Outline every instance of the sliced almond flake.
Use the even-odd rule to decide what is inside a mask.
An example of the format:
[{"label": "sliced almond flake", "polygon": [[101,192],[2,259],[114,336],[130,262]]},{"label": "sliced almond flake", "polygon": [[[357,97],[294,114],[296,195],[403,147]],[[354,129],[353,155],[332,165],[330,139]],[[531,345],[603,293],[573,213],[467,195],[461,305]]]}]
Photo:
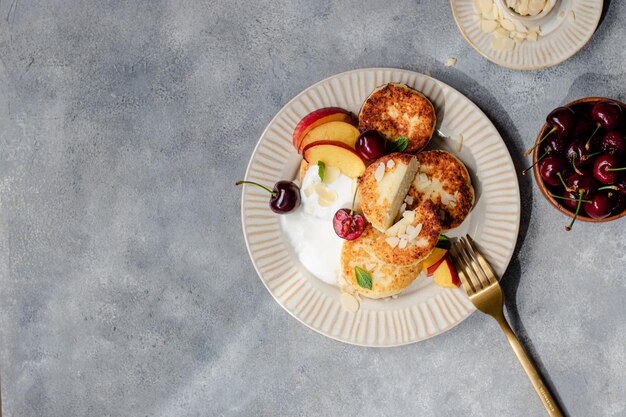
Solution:
[{"label": "sliced almond flake", "polygon": [[355,313],[360,309],[360,304],[356,297],[346,292],[342,292],[340,296],[340,302],[343,308],[347,311],[351,313]]},{"label": "sliced almond flake", "polygon": [[514,31],[516,30],[515,25],[511,20],[505,19],[500,21],[501,26],[506,30],[510,31]]},{"label": "sliced almond flake", "polygon": [[406,231],[408,224],[407,222],[402,222],[404,223],[400,223],[400,227],[398,229],[396,233],[397,236],[401,236],[407,233],[406,232]]},{"label": "sliced almond flake", "polygon": [[337,198],[337,193],[333,191],[327,189],[325,184],[321,183],[318,183],[315,187],[316,192],[320,198],[320,199],[324,199],[330,201],[331,203],[335,201]]},{"label": "sliced almond flake", "polygon": [[410,195],[407,195],[404,200],[405,203],[407,203],[407,205],[412,205],[414,201],[414,197]]},{"label": "sliced almond flake", "polygon": [[384,163],[380,163],[376,169],[374,176],[376,181],[379,182],[382,180],[385,174],[385,165]]},{"label": "sliced almond flake", "polygon": [[530,41],[535,42],[538,40],[538,33],[535,31],[529,31],[526,36],[526,39]]},{"label": "sliced almond flake", "polygon": [[304,193],[306,197],[310,197],[315,191],[316,186],[314,185],[316,184],[312,184],[310,185],[304,189]]},{"label": "sliced almond flake", "polygon": [[509,32],[504,29],[500,27],[493,32],[496,39],[507,38],[509,38],[510,34],[510,32]]},{"label": "sliced almond flake", "polygon": [[409,236],[415,232],[415,227],[411,225],[410,225],[408,226],[407,227],[406,234]]},{"label": "sliced almond flake", "polygon": [[399,249],[403,249],[407,247],[408,242],[407,240],[403,238],[404,239],[400,239],[398,246]]},{"label": "sliced almond flake", "polygon": [[[404,239],[408,240],[409,234],[407,233],[405,233],[400,235],[397,237],[401,239],[400,240]],[[408,230],[408,227],[407,228]]]},{"label": "sliced almond flake", "polygon": [[449,205],[451,208],[455,208],[456,206],[456,200],[451,200],[449,204]]},{"label": "sliced almond flake", "polygon": [[565,13],[564,11],[560,11],[558,17],[559,15],[559,18],[563,19],[565,17]]},{"label": "sliced almond flake", "polygon": [[398,237],[393,236],[385,239],[386,242],[393,248],[394,248],[399,244],[400,240]]},{"label": "sliced almond flake", "polygon": [[514,49],[515,43],[512,39],[508,38],[497,38],[499,39],[494,39],[491,44],[492,48],[497,51],[502,52],[508,52]]},{"label": "sliced almond flake", "polygon": [[409,241],[413,241],[418,237],[422,230],[423,226],[422,224],[417,224],[413,229],[411,233],[409,233]]},{"label": "sliced almond flake", "polygon": [[445,64],[446,67],[454,67],[456,65],[457,61],[457,59],[453,57],[450,58],[449,57]]},{"label": "sliced almond flake", "polygon": [[327,207],[332,205],[334,201],[333,201],[320,197],[318,200],[318,204],[323,207]]},{"label": "sliced almond flake", "polygon": [[327,184],[330,184],[337,180],[341,172],[339,168],[334,167],[330,166],[326,166],[324,172],[324,178],[323,182]]},{"label": "sliced almond flake", "polygon": [[570,10],[567,15],[568,18],[572,20],[575,20],[575,14],[573,10]]},{"label": "sliced almond flake", "polygon": [[406,203],[403,203],[400,208],[399,212],[402,214],[404,213],[405,210],[406,212]]},{"label": "sliced almond flake", "polygon": [[495,3],[493,3],[492,8],[491,15],[494,20],[498,20],[500,15],[500,10],[497,4]]},{"label": "sliced almond flake", "polygon": [[404,226],[405,230],[406,230],[406,226],[407,222],[405,219],[401,219],[401,220],[397,222],[388,229],[385,232],[386,235],[391,236],[397,236],[399,232],[400,228]]},{"label": "sliced almond flake", "polygon": [[481,30],[486,33],[490,33],[495,31],[499,26],[498,22],[491,20],[483,19],[485,20],[481,20]]},{"label": "sliced almond flake", "polygon": [[391,160],[387,161],[387,165],[386,163],[387,168],[392,169],[395,165],[395,163],[393,159],[389,159]]},{"label": "sliced almond flake", "polygon": [[415,216],[415,212],[411,210],[409,211],[405,211],[403,214],[403,218],[407,220],[405,221],[412,223],[414,220]]},{"label": "sliced almond flake", "polygon": [[511,22],[513,22],[515,26],[515,30],[518,32],[525,33],[528,31],[528,28],[518,20],[514,20]]}]

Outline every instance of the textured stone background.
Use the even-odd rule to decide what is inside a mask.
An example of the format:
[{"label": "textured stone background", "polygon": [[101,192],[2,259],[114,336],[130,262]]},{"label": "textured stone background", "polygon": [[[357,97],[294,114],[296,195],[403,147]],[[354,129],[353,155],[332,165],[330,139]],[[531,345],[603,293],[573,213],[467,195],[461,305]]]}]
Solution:
[{"label": "textured stone background", "polygon": [[[276,304],[256,276],[243,243],[239,215],[240,191],[234,187],[263,128],[284,103],[307,86],[335,73],[359,67],[386,66],[429,72],[469,96],[490,116],[505,138],[519,169],[527,163],[520,154],[532,141],[546,113],[559,104],[582,96],[601,95],[626,100],[625,1],[609,1],[603,22],[587,47],[569,61],[545,71],[519,72],[500,68],[483,59],[461,38],[445,0],[326,0],[218,1],[10,0],[0,2],[0,363],[5,416],[524,416],[545,415],[538,399],[495,323],[478,313],[445,335],[411,346],[382,350],[354,347],[327,339],[299,324]],[[570,416],[626,416],[626,267],[625,220],[604,225],[578,224],[570,234],[563,231],[566,220],[545,202],[528,178],[521,178],[524,214],[518,250],[503,283],[511,300],[509,314],[514,326],[551,381]],[[451,55],[459,59],[455,69],[443,65]]]}]

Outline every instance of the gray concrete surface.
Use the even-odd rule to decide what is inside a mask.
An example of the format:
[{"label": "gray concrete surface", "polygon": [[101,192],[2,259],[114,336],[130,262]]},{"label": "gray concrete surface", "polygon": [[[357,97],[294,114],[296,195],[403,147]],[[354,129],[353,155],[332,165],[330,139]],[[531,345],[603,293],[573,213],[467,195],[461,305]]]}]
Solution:
[{"label": "gray concrete surface", "polygon": [[[531,143],[546,113],[558,104],[583,96],[598,95],[626,99],[625,1],[612,1],[595,36],[579,54],[561,65],[543,71],[519,72],[496,67],[476,54],[457,31],[446,0],[381,1],[331,0],[216,1],[10,0],[0,2],[0,364],[4,416],[543,416],[543,409],[495,323],[478,313],[447,334],[415,345],[383,350],[354,347],[327,339],[299,324],[276,304],[256,276],[245,249],[239,218],[239,191],[232,184],[242,176],[255,142],[270,119],[291,97],[314,82],[338,72],[361,67],[388,66],[427,72],[465,93],[490,116],[505,138],[519,169],[525,164],[521,151]],[[504,280],[512,323],[550,380],[570,416],[626,416],[626,220],[604,225],[578,224],[570,234],[563,231],[566,220],[545,202],[528,178],[521,178],[524,216],[518,250]],[[459,59],[455,69],[443,66],[451,55]]]}]

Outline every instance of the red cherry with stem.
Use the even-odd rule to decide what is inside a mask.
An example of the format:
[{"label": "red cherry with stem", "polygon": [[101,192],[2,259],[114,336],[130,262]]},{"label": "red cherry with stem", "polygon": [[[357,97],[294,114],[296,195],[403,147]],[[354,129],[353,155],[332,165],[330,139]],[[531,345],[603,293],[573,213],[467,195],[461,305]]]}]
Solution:
[{"label": "red cherry with stem", "polygon": [[595,104],[591,110],[591,118],[600,126],[608,130],[614,130],[620,128],[622,123],[622,107],[614,101],[603,101]]},{"label": "red cherry with stem", "polygon": [[578,199],[577,204],[573,218],[569,225],[565,227],[565,231],[570,231],[572,228],[580,212],[581,207],[583,199],[583,190],[579,190],[578,193]]},{"label": "red cherry with stem", "polygon": [[385,154],[385,150],[386,140],[378,132],[371,130],[362,133],[357,139],[355,145],[355,149],[362,158],[366,160],[374,160],[379,158]]},{"label": "red cherry with stem", "polygon": [[545,183],[551,186],[557,186],[563,182],[559,177],[563,175],[567,172],[568,167],[566,161],[561,157],[551,155],[544,158],[539,164],[539,173],[541,177]]},{"label": "red cherry with stem", "polygon": [[549,136],[556,132],[557,136],[568,137],[574,132],[576,125],[576,119],[574,111],[572,109],[565,107],[558,107],[551,112],[546,118],[546,122],[551,129],[529,149],[525,152],[525,156],[527,156]]},{"label": "red cherry with stem", "polygon": [[362,234],[366,226],[366,222],[364,217],[354,212],[354,208],[356,196],[356,189],[355,192],[352,203],[352,207],[350,210],[346,209],[339,209],[335,214],[333,218],[333,227],[336,234],[341,238],[347,240],[355,240]]},{"label": "red cherry with stem", "polygon": [[626,171],[626,167],[618,167],[618,162],[614,155],[608,154],[604,154],[595,159],[593,171],[594,177],[600,182],[604,184],[613,184],[619,181],[621,171]]},{"label": "red cherry with stem", "polygon": [[598,193],[592,198],[591,202],[587,202],[583,204],[583,208],[588,215],[593,218],[597,219],[601,219],[609,216],[612,210],[612,206],[609,198],[606,193]]},{"label": "red cherry with stem", "polygon": [[[572,211],[576,210],[578,203],[578,194],[569,191],[565,191],[563,195],[560,196],[550,193],[552,197],[560,201],[564,206],[568,208]],[[584,200],[583,198],[582,203],[590,203],[592,200]]]},{"label": "red cherry with stem", "polygon": [[255,182],[249,181],[239,181],[234,185],[249,184],[257,186],[269,192],[271,196],[269,202],[270,207],[272,211],[278,214],[286,214],[296,209],[300,205],[301,199],[299,187],[295,183],[288,181],[278,181],[271,190],[267,187]]},{"label": "red cherry with stem", "polygon": [[624,135],[618,131],[609,131],[604,134],[601,140],[601,147],[604,151],[618,155],[626,155],[626,139]]},{"label": "red cherry with stem", "polygon": [[590,176],[586,175],[582,175],[578,173],[572,173],[568,178],[566,184],[566,190],[571,192],[578,193],[582,191],[582,199],[588,200],[594,195],[598,185],[594,178]]}]

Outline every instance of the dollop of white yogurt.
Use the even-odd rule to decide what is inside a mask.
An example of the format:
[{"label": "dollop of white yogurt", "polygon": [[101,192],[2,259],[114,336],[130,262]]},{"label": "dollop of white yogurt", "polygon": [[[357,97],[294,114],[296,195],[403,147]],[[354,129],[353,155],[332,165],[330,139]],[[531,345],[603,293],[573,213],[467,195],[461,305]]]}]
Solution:
[{"label": "dollop of white yogurt", "polygon": [[335,212],[341,208],[350,208],[356,187],[356,180],[341,174],[331,183],[325,185],[327,189],[337,194],[336,200],[329,206],[320,205],[319,197],[315,192],[305,195],[304,189],[321,183],[317,166],[311,166],[307,171],[303,179],[301,190],[301,207],[291,213],[280,216],[281,225],[301,263],[309,272],[319,279],[331,285],[339,285],[338,278],[341,272],[340,258],[343,239],[339,238],[334,231],[332,221]]}]

